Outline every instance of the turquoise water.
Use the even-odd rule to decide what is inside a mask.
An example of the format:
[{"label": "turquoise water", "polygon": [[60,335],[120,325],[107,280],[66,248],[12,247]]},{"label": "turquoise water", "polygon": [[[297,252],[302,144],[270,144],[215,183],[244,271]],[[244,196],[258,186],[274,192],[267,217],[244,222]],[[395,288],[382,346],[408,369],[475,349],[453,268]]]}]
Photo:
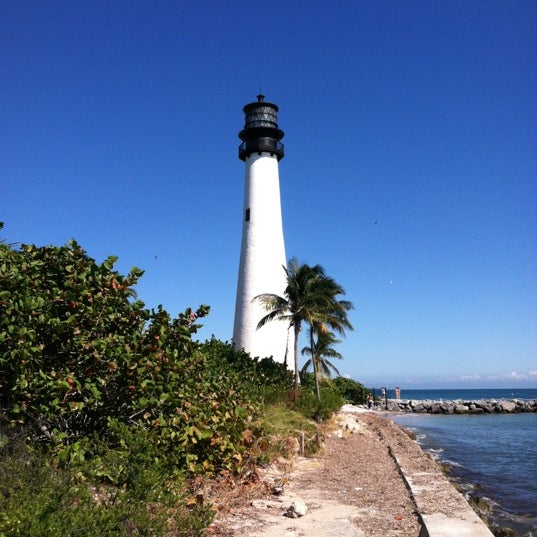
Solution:
[{"label": "turquoise water", "polygon": [[[537,413],[522,413],[521,414],[463,415],[445,415],[403,414],[392,417],[397,423],[416,432],[420,443],[425,450],[431,450],[439,460],[450,463],[452,467],[451,477],[458,482],[479,484],[479,495],[492,500],[497,506],[497,518],[500,525],[510,527],[523,537],[537,536]],[[473,397],[449,397],[442,399],[473,399]],[[485,394],[485,399],[492,398]],[[402,392],[401,399],[406,398]]]}]

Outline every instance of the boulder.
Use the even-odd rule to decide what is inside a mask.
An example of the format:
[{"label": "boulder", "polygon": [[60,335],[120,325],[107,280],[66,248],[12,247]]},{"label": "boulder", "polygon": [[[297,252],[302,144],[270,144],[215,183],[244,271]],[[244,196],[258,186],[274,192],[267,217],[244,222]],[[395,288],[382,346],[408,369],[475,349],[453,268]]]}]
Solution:
[{"label": "boulder", "polygon": [[288,508],[284,516],[291,518],[298,518],[306,515],[308,511],[308,507],[304,501],[300,499],[295,499],[292,503]]},{"label": "boulder", "polygon": [[429,401],[424,401],[422,402],[424,409],[424,411],[430,414],[432,409],[433,403]]},{"label": "boulder", "polygon": [[502,412],[508,412],[506,413],[514,412],[516,408],[516,403],[513,401],[502,401],[498,404]]},{"label": "boulder", "polygon": [[481,408],[484,412],[488,413],[492,413],[493,411],[492,405],[487,401],[477,401],[473,404],[475,404],[477,408]]},{"label": "boulder", "polygon": [[471,406],[469,409],[469,413],[474,414],[484,414],[485,412],[486,411],[482,408],[478,407],[475,405],[471,405]]}]

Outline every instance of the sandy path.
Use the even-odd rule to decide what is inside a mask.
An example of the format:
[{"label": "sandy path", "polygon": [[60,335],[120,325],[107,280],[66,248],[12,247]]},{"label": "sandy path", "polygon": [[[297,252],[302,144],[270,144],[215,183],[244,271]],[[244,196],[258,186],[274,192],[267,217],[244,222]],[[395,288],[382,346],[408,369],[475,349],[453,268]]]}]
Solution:
[{"label": "sandy path", "polygon": [[[286,477],[287,483],[281,496],[269,495],[251,502],[246,506],[234,510],[222,519],[217,519],[212,529],[213,535],[225,536],[272,537],[324,536],[353,537],[418,537],[420,530],[416,506],[406,487],[391,453],[396,450],[399,456],[406,453],[417,469],[424,470],[436,465],[429,456],[423,453],[409,436],[389,420],[375,413],[343,414],[338,417],[343,427],[341,431],[330,436],[326,441],[323,455],[318,458],[301,458],[297,460],[291,473],[285,476],[273,468],[263,477],[271,482],[275,479]],[[297,518],[285,517],[286,509],[297,499],[303,500],[308,508],[307,515]]]}]

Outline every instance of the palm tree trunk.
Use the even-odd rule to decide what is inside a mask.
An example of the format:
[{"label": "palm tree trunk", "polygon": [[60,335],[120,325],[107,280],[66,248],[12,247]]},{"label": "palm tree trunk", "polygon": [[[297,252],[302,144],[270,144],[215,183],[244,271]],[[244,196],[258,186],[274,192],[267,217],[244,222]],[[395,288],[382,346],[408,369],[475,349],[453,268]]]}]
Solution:
[{"label": "palm tree trunk", "polygon": [[298,338],[300,330],[300,326],[296,324],[294,326],[294,359],[295,379],[294,386],[295,390],[298,390],[300,381],[299,380],[298,355]]},{"label": "palm tree trunk", "polygon": [[319,381],[318,373],[318,369],[317,356],[315,351],[313,331],[313,327],[311,327],[310,334],[310,346],[313,365],[313,368],[315,383],[316,392],[319,402],[321,399]]}]

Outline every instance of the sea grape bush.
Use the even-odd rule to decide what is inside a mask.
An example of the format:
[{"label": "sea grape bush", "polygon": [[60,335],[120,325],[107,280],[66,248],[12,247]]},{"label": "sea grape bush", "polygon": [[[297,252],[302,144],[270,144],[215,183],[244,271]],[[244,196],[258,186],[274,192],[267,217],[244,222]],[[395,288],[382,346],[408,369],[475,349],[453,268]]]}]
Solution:
[{"label": "sea grape bush", "polygon": [[2,311],[0,322],[0,384],[2,408],[8,411],[11,421],[31,427],[45,439],[53,434],[71,438],[104,428],[108,412],[121,412],[125,398],[125,379],[124,362],[129,360],[143,333],[143,327],[148,318],[140,302],[130,302],[129,297],[142,271],[135,269],[125,278],[112,270],[115,259],[111,256],[101,266],[89,259],[78,244],[72,240],[67,247],[37,247],[24,245],[16,252],[2,244],[0,252],[0,304]]},{"label": "sea grape bush", "polygon": [[349,404],[366,404],[367,396],[370,391],[362,384],[351,379],[339,376],[331,380],[334,385]]},{"label": "sea grape bush", "polygon": [[201,305],[196,311],[189,309],[173,318],[161,307],[149,311],[136,297],[134,288],[143,272],[135,267],[125,276],[114,270],[115,256],[98,265],[74,240],[62,247],[23,245],[16,249],[4,243],[0,244],[0,423],[4,431],[23,429],[32,442],[52,446],[59,458],[71,463],[89,458],[96,451],[94,439],[120,450],[129,450],[126,428],[150,439],[155,451],[151,456],[165,458],[193,473],[239,468],[243,449],[242,435],[255,409],[243,392],[237,378],[212,360],[210,368],[206,354],[192,337],[200,327],[197,321],[208,314],[210,307]]},{"label": "sea grape bush", "polygon": [[269,404],[284,398],[287,390],[293,387],[294,380],[292,372],[281,363],[277,362],[271,357],[266,358],[252,357],[244,351],[235,349],[229,342],[220,341],[213,336],[201,346],[202,351],[206,354],[212,367],[221,367],[223,363],[230,373],[237,376],[243,388],[250,398],[264,404]]}]

